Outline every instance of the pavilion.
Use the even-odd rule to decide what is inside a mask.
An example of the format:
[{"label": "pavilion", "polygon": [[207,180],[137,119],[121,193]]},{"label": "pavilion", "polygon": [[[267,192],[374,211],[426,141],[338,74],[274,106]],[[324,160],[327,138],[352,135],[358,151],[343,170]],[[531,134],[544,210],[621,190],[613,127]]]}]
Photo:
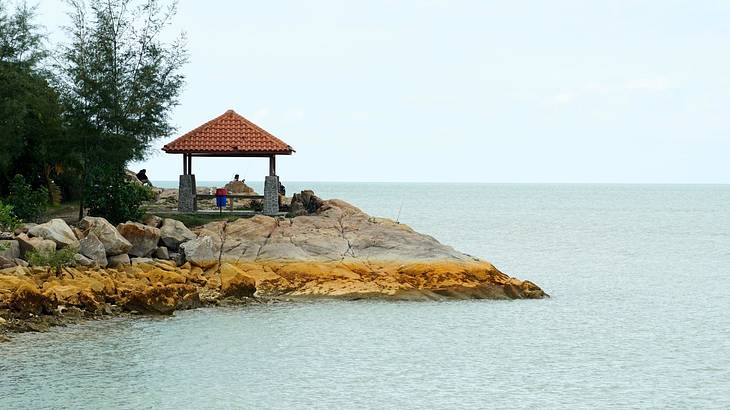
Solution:
[{"label": "pavilion", "polygon": [[176,139],[162,148],[167,154],[182,154],[183,162],[183,172],[179,180],[179,212],[196,212],[197,206],[195,176],[192,172],[192,157],[260,157],[269,159],[269,175],[265,177],[264,196],[264,213],[272,215],[278,213],[278,195],[279,181],[276,172],[276,155],[290,155],[295,152],[292,147],[232,110],[228,111]]}]

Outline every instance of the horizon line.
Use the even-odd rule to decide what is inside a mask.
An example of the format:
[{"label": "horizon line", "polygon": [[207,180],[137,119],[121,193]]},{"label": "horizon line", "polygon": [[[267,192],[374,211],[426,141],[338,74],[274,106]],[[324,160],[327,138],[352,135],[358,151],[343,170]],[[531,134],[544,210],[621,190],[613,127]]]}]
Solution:
[{"label": "horizon line", "polygon": [[[287,183],[361,183],[365,184],[370,183],[397,184],[460,184],[464,185],[468,184],[481,185],[730,185],[730,182],[523,182],[494,182],[472,181],[380,181],[374,180],[370,181],[356,180],[286,180]],[[225,180],[202,179],[197,182],[220,182]],[[176,180],[167,180],[162,179],[158,180],[152,180],[152,182],[179,182]],[[259,182],[264,182],[264,180],[252,179],[247,179],[248,181]]]}]

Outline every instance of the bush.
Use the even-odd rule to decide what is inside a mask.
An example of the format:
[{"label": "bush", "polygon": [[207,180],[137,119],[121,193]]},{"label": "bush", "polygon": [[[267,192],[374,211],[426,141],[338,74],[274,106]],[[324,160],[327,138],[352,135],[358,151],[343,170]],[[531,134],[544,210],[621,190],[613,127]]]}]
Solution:
[{"label": "bush", "polygon": [[74,262],[74,256],[76,252],[73,249],[65,248],[60,250],[43,252],[37,251],[31,251],[26,254],[28,263],[34,266],[44,266],[54,269],[57,276],[61,274],[61,269],[66,266],[72,265]]},{"label": "bush", "polygon": [[130,221],[136,221],[141,219],[144,213],[140,208],[143,202],[148,201],[154,198],[154,193],[149,187],[143,186],[138,183],[126,180],[123,171],[101,170],[89,178],[89,184],[86,190],[86,203],[89,209],[89,215],[103,217],[114,224]]},{"label": "bush", "polygon": [[10,194],[8,198],[8,202],[12,207],[13,213],[19,218],[25,221],[37,222],[41,215],[45,212],[48,202],[48,190],[44,187],[33,189],[31,185],[27,183],[22,175],[16,175],[11,182],[9,186]]},{"label": "bush", "polygon": [[0,231],[13,231],[21,225],[22,221],[14,214],[13,210],[13,206],[4,204],[0,201]]}]

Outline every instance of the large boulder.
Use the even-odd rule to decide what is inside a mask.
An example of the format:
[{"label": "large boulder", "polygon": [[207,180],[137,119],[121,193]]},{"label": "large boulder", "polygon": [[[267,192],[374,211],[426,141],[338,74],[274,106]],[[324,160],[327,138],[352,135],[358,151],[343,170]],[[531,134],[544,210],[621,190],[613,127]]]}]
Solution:
[{"label": "large boulder", "polygon": [[214,251],[214,244],[212,238],[208,236],[198,238],[182,243],[180,246],[185,255],[185,259],[192,264],[203,268],[207,268],[215,265],[218,261],[218,256]]},{"label": "large boulder", "polygon": [[58,249],[67,247],[75,250],[79,250],[79,242],[72,229],[68,226],[64,220],[56,218],[42,224],[31,227],[28,231],[28,235],[32,237],[40,237],[44,239],[53,240],[56,244]]},{"label": "large boulder", "polygon": [[436,260],[473,261],[472,257],[440,243],[432,237],[415,231],[406,225],[391,220],[372,217],[353,206],[342,201],[331,200],[320,203],[316,197],[305,191],[299,201],[304,205],[316,207],[316,215],[304,215],[284,221],[261,215],[250,218],[242,218],[229,223],[212,222],[198,229],[199,236],[211,236],[222,261],[322,261],[345,260],[414,261]]},{"label": "large boulder", "polygon": [[171,250],[176,250],[179,248],[180,244],[196,238],[196,235],[181,222],[167,217],[163,222],[160,232],[162,241],[167,248]]},{"label": "large boulder", "polygon": [[52,252],[56,250],[56,242],[38,237],[28,237],[26,233],[22,233],[16,237],[19,245],[21,258],[26,258],[27,252],[34,251],[44,253]]},{"label": "large boulder", "polygon": [[111,256],[125,254],[132,248],[132,244],[112,225],[108,221],[103,218],[97,217],[84,217],[81,222],[80,225],[87,235],[92,232],[101,241],[104,246],[105,250],[107,256]]},{"label": "large boulder", "polygon": [[118,225],[117,230],[132,244],[132,248],[128,252],[131,256],[144,257],[149,255],[156,250],[160,239],[160,229],[150,226],[128,221],[128,222]]},{"label": "large boulder", "polygon": [[0,255],[10,259],[20,258],[20,248],[19,244],[17,240],[0,240]]},{"label": "large boulder", "polygon": [[79,252],[84,256],[90,259],[103,268],[107,266],[108,262],[104,245],[94,233],[89,233],[85,238],[80,241],[80,248]]}]

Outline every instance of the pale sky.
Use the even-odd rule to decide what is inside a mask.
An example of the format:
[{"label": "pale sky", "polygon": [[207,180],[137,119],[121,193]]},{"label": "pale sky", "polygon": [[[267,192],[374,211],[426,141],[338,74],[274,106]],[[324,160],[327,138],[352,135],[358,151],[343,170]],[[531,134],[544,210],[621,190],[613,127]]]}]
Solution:
[{"label": "pale sky", "polygon": [[[730,49],[730,1],[346,1],[206,1],[182,0],[173,30],[187,33],[191,61],[184,69],[187,81],[180,104],[171,116],[177,135],[160,141],[150,159],[131,168],[146,168],[151,180],[176,180],[182,169],[181,156],[161,153],[159,146],[232,108],[297,149],[292,157],[279,157],[277,168],[282,180],[317,181],[532,182],[730,183]],[[262,180],[268,165],[265,159],[214,160],[194,158],[193,168],[198,180],[227,180],[237,171],[252,180]],[[52,42],[59,38],[66,6],[59,0],[41,0],[40,21],[49,28]]]}]

